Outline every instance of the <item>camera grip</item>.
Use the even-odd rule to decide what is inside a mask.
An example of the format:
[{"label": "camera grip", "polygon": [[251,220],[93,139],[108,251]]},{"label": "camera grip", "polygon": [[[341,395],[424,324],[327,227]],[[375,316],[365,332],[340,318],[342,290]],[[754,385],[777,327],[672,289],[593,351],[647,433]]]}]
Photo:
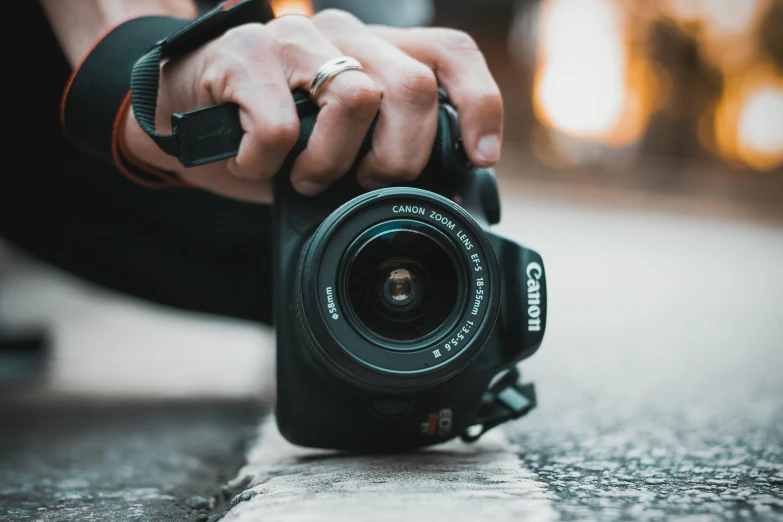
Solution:
[{"label": "camera grip", "polygon": [[533,354],[541,344],[546,328],[548,304],[546,274],[541,256],[536,252],[492,232],[486,232],[497,256],[503,277],[501,305],[498,326],[501,331],[505,346],[505,357],[509,362],[522,360]]},{"label": "camera grip", "polygon": [[[178,161],[185,167],[202,165],[236,156],[244,133],[239,118],[239,105],[232,103],[225,103],[183,113],[174,113],[171,118],[173,135],[177,136]],[[451,184],[458,185],[465,181],[465,176],[472,168],[463,149],[457,114],[444,92],[440,90],[439,97],[440,109],[437,135],[433,148],[428,177],[439,178],[428,181],[432,184],[440,185],[447,181]],[[313,130],[319,109],[302,89],[292,92],[300,123],[300,137],[286,160],[288,166],[303,151]],[[358,159],[364,156],[371,147],[374,122],[364,142]],[[447,172],[447,176],[438,175]],[[424,178],[423,183],[429,182]]]}]

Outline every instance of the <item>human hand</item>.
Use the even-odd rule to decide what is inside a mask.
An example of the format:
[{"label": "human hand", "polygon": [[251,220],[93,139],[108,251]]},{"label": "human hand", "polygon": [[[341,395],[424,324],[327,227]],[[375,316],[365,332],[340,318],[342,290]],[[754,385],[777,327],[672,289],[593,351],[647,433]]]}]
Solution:
[{"label": "human hand", "polygon": [[362,64],[364,71],[350,70],[333,77],[318,95],[319,114],[307,147],[294,162],[290,180],[297,191],[305,195],[316,195],[349,170],[374,119],[378,115],[371,148],[358,166],[357,179],[364,188],[372,189],[417,178],[429,159],[437,129],[439,83],[448,93],[458,110],[466,152],[473,164],[486,168],[496,163],[499,157],[503,114],[501,95],[482,55],[469,35],[452,29],[428,28],[404,29],[366,25],[345,11],[325,10],[310,18],[289,15],[263,24],[248,24],[228,30],[224,35],[183,58],[167,63],[162,68],[157,117],[158,132],[170,132],[170,114],[227,102],[239,104],[241,124],[245,132],[236,158],[187,169],[157,148],[129,114],[125,128],[125,149],[135,158],[154,167],[176,172],[185,182],[233,198],[265,202],[272,200],[268,181],[277,172],[299,136],[299,123],[291,91],[297,88],[308,89],[313,76],[325,62],[342,55],[354,57]]}]

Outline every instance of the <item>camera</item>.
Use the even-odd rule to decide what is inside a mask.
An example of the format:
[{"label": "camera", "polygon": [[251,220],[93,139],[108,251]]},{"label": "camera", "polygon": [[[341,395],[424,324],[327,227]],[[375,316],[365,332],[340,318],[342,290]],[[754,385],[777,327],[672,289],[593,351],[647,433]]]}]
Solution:
[{"label": "camera", "polygon": [[[456,110],[441,93],[437,139],[427,167],[415,181],[365,193],[356,183],[353,169],[318,197],[303,197],[292,189],[289,177],[291,159],[275,178],[274,229],[275,324],[277,340],[277,423],[282,436],[296,445],[361,452],[397,452],[435,444],[460,436],[469,442],[498,424],[525,414],[536,404],[532,384],[519,384],[516,363],[536,352],[544,335],[547,314],[546,281],[543,261],[537,253],[489,231],[500,220],[500,202],[493,171],[472,167],[462,149]],[[302,135],[297,148],[304,148],[315,119],[315,109],[300,105]]]}]

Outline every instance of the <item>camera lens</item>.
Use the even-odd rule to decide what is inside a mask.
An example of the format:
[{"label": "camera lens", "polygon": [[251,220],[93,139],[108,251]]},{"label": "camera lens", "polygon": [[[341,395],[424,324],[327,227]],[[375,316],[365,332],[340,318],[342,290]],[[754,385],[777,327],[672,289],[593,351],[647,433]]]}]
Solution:
[{"label": "camera lens", "polygon": [[432,227],[415,221],[391,221],[368,231],[359,238],[355,249],[350,250],[346,281],[348,300],[362,330],[384,340],[396,342],[411,342],[430,335],[445,323],[457,305],[459,289],[465,286],[460,280],[454,254],[442,234]]},{"label": "camera lens", "polygon": [[420,282],[422,270],[416,270],[409,266],[418,264],[413,260],[400,258],[393,258],[382,264],[377,271],[377,275],[379,294],[382,298],[382,303],[387,306],[393,312],[402,312],[410,309],[418,303],[421,297],[422,291]]},{"label": "camera lens", "polygon": [[294,281],[279,281],[283,287],[288,284],[295,288],[295,313],[301,338],[314,362],[345,383],[378,393],[412,393],[448,380],[469,366],[488,341],[498,316],[501,293],[498,261],[490,239],[477,222],[463,209],[447,198],[421,189],[402,187],[384,189],[359,195],[333,210],[314,231],[308,231],[306,216],[295,214],[281,216],[310,236],[303,245]]}]

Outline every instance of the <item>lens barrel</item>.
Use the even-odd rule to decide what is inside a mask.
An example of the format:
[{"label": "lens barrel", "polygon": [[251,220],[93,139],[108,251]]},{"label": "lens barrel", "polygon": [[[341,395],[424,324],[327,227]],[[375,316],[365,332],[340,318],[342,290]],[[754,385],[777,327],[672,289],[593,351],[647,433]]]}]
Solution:
[{"label": "lens barrel", "polygon": [[306,345],[327,370],[348,383],[368,390],[387,393],[410,392],[433,386],[454,376],[468,365],[484,346],[496,322],[500,297],[500,275],[496,256],[484,232],[468,213],[450,200],[431,192],[410,188],[388,188],[364,194],[339,207],[319,227],[305,246],[298,274],[296,308]]}]

